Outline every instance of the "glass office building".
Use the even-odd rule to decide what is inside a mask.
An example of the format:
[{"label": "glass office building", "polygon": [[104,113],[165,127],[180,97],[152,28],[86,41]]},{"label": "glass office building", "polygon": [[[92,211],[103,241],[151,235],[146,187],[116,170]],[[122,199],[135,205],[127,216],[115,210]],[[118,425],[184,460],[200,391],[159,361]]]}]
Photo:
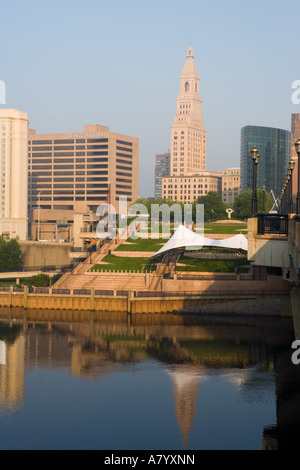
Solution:
[{"label": "glass office building", "polygon": [[170,172],[170,152],[158,155],[155,156],[155,198],[161,198],[162,196],[162,177],[167,176],[169,176]]},{"label": "glass office building", "polygon": [[289,131],[275,128],[255,126],[244,126],[241,131],[241,149],[240,153],[241,173],[241,192],[253,188],[253,162],[251,158],[251,150],[254,146],[258,149],[260,156],[257,172],[257,188],[260,189],[264,184],[269,193],[272,189],[276,198],[280,194],[285,177],[291,153],[291,132]]}]

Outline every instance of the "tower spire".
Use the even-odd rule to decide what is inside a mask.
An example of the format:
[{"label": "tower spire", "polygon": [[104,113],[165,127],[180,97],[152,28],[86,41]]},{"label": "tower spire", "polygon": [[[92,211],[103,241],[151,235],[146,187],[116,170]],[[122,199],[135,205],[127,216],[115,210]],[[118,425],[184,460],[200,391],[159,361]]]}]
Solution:
[{"label": "tower spire", "polygon": [[180,90],[177,99],[177,108],[175,118],[171,130],[171,174],[176,175],[199,171],[206,169],[206,131],[204,128],[202,113],[202,102],[199,91],[200,78],[196,67],[193,48],[189,45],[180,78]]}]

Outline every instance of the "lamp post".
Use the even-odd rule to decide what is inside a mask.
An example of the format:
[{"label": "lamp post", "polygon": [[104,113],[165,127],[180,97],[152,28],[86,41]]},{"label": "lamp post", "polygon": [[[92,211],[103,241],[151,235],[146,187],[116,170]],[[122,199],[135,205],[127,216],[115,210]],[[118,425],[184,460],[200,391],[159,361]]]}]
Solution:
[{"label": "lamp post", "polygon": [[282,214],[283,210],[283,201],[284,191],[282,188],[280,196],[280,211]]},{"label": "lamp post", "polygon": [[288,202],[288,197],[287,193],[288,193],[287,189],[288,183],[288,179],[287,175],[286,175],[283,186],[284,192],[284,201],[283,212],[286,213],[286,211],[288,203],[287,200]]},{"label": "lamp post", "polygon": [[289,213],[290,207],[290,174],[289,170],[287,170],[286,181],[286,213]]},{"label": "lamp post", "polygon": [[293,180],[292,182],[293,176],[293,171],[295,163],[294,160],[291,159],[289,163],[290,181],[290,212],[292,215],[293,211]]},{"label": "lamp post", "polygon": [[300,139],[296,139],[298,140],[295,143],[295,147],[298,157],[298,185],[297,190],[296,207],[296,211],[297,215],[300,215]]},{"label": "lamp post", "polygon": [[264,185],[262,186],[263,196],[263,208],[262,210],[264,214],[265,211],[265,196],[266,186]]},{"label": "lamp post", "polygon": [[252,217],[254,217],[257,212],[257,166],[259,162],[260,156],[256,147],[253,147],[251,151],[251,157],[253,161],[253,184],[252,205]]}]

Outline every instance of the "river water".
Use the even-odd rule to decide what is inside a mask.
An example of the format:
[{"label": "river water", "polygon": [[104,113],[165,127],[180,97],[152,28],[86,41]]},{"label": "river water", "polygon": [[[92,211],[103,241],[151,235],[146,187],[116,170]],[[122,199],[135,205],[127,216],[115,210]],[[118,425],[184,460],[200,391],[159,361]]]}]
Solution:
[{"label": "river water", "polygon": [[205,450],[288,449],[297,447],[300,435],[300,365],[294,365],[291,360],[294,333],[292,318],[229,316],[192,317],[176,315],[128,315],[107,313],[99,316],[97,321],[81,322],[64,321],[56,322],[18,320],[13,316],[0,320],[0,449],[34,449],[165,450]]}]

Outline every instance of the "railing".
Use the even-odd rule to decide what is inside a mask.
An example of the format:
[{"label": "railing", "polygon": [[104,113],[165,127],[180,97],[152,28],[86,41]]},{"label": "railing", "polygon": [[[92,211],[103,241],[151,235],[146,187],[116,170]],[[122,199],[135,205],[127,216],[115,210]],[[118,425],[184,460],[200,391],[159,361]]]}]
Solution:
[{"label": "railing", "polygon": [[69,264],[67,265],[58,265],[60,266],[54,265],[35,266],[27,267],[29,266],[24,267],[20,267],[4,271],[2,271],[2,274],[6,273],[8,274],[17,272],[18,273],[23,273],[21,272],[27,273],[39,271],[44,272],[51,272],[55,271],[60,270],[64,272],[71,271],[75,268],[73,264]]},{"label": "railing", "polygon": [[[256,290],[249,289],[249,290],[242,289],[230,290],[226,289],[222,290],[208,290],[196,292],[194,291],[181,291],[183,292],[173,291],[164,292],[156,291],[135,291],[119,290],[115,291],[109,290],[95,290],[95,295],[101,297],[113,297],[115,295],[119,297],[128,297],[129,292],[132,298],[154,298],[177,297],[196,298],[209,296],[210,297],[233,297],[238,296],[242,297],[260,295],[285,295],[289,294],[289,290],[270,290],[266,289]],[[88,297],[91,295],[91,290],[87,289],[74,289],[73,293],[70,289],[52,289],[52,294],[69,295],[82,295]],[[47,288],[29,288],[27,293],[40,294],[51,294],[51,290]],[[0,287],[0,293],[8,293],[12,290],[8,287]],[[18,293],[25,293],[24,288],[15,288],[15,286],[11,292]]]},{"label": "railing", "polygon": [[257,215],[258,221],[258,235],[272,234],[283,235],[288,236],[288,225],[289,218],[288,214],[266,214],[262,213]]}]

